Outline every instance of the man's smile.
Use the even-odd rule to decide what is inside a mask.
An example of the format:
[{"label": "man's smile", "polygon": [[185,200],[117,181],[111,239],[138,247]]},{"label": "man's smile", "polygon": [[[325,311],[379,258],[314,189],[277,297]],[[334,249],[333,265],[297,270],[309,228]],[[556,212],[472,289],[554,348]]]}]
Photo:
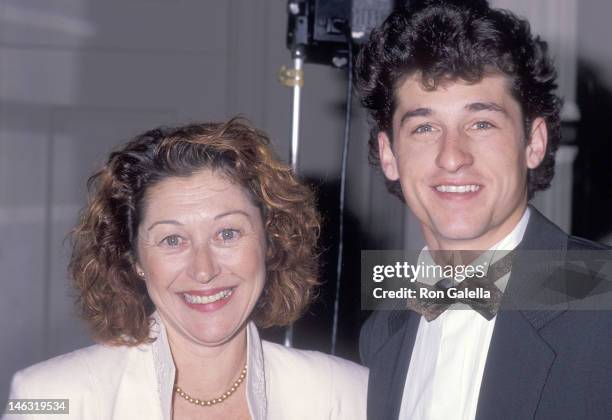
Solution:
[{"label": "man's smile", "polygon": [[480,190],[481,186],[476,184],[454,185],[443,184],[441,185],[437,185],[434,187],[438,192],[449,193],[463,193],[476,192]]}]

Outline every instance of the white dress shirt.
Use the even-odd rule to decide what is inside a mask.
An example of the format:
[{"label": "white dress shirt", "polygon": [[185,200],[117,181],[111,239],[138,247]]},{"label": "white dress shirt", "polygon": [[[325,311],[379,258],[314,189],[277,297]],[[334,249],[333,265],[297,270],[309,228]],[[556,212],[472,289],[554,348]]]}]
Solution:
[{"label": "white dress shirt", "polygon": [[[158,338],[152,343],[134,347],[95,345],[42,362],[16,373],[13,379],[9,399],[39,398],[69,398],[70,414],[56,417],[63,419],[94,420],[131,420],[135,419],[168,420],[172,418],[172,404],[175,369],[165,330],[159,316],[155,315],[156,323],[152,329],[152,336]],[[247,328],[247,353],[248,367],[245,385],[250,418],[254,420],[315,419],[366,420],[367,369],[354,363],[318,352],[292,349],[273,343],[260,340],[256,326],[251,321]],[[6,419],[41,419],[41,415],[12,415],[6,415]],[[206,407],[202,407],[202,416],[206,415]]]},{"label": "white dress shirt", "polygon": [[[481,383],[488,351],[495,323],[496,317],[488,320],[474,310],[450,310],[444,312],[430,323],[421,317],[405,383],[399,418],[403,420],[471,420],[475,419]],[[519,222],[511,233],[491,248],[492,251],[513,250],[522,240],[529,218],[530,211],[528,207]],[[509,272],[494,284],[503,291],[510,275]],[[419,263],[426,258],[426,247],[419,257]],[[501,256],[494,253],[491,262],[497,261]]]}]

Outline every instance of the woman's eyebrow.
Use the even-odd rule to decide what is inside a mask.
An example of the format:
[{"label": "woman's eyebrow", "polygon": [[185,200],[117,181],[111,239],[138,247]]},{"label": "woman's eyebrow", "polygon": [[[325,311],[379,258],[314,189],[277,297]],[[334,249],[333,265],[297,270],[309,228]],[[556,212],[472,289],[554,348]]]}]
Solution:
[{"label": "woman's eyebrow", "polygon": [[161,220],[153,223],[148,227],[147,231],[149,231],[154,227],[157,225],[162,224],[170,224],[179,226],[183,226],[182,223],[179,222],[175,220]]},{"label": "woman's eyebrow", "polygon": [[246,217],[250,222],[251,217],[248,213],[242,210],[235,209],[237,210],[230,210],[219,214],[214,217],[215,220],[217,220],[224,217],[235,214],[240,214]]}]

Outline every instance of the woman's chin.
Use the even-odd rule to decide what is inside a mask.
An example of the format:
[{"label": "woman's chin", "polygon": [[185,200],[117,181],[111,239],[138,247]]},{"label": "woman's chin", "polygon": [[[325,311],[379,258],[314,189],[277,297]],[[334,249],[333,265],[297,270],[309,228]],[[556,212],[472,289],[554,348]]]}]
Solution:
[{"label": "woman's chin", "polygon": [[242,320],[235,319],[237,320],[224,320],[217,322],[199,322],[195,324],[186,325],[181,328],[187,337],[196,344],[208,346],[218,346],[226,343],[232,340],[244,327],[246,323]]}]

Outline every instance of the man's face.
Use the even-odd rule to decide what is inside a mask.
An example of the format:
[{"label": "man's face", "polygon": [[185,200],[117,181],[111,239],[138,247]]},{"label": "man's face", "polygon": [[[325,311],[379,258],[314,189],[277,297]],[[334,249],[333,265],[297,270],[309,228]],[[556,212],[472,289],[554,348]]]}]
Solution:
[{"label": "man's face", "polygon": [[530,142],[526,145],[522,112],[518,103],[509,92],[507,78],[501,75],[486,76],[479,83],[469,84],[461,80],[446,83],[431,91],[423,89],[419,76],[415,75],[406,79],[396,90],[396,108],[392,120],[393,138],[391,142],[386,133],[380,132],[378,138],[382,170],[388,179],[400,181],[406,202],[421,223],[426,242],[431,249],[488,249],[511,232],[522,216],[527,202],[527,170],[538,166],[544,157],[547,139],[546,125],[542,118],[535,119],[531,127]]}]

